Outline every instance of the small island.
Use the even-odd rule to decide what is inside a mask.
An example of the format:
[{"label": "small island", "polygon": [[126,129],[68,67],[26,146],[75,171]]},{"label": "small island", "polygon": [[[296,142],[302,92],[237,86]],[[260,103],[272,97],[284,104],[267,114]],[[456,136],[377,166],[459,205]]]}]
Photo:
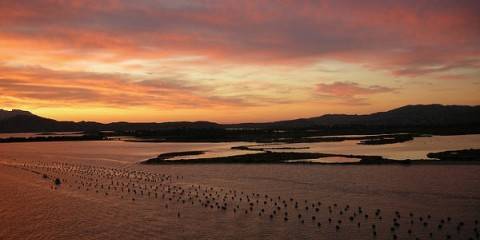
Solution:
[{"label": "small island", "polygon": [[0,143],[6,143],[27,142],[50,142],[71,141],[97,141],[108,140],[108,138],[100,134],[83,134],[85,135],[75,136],[67,136],[59,135],[45,136],[23,137],[16,137],[0,138]]},{"label": "small island", "polygon": [[[174,152],[161,154],[157,157],[141,162],[141,164],[273,164],[277,163],[294,164],[326,164],[359,165],[390,164],[433,164],[472,163],[480,163],[480,149],[463,150],[442,152],[428,154],[429,159],[413,159],[397,160],[385,158],[381,156],[359,155],[336,154],[309,152],[283,152],[261,151],[257,153],[221,157],[185,159],[169,160],[174,157],[193,155],[201,155],[205,151]],[[349,162],[337,162],[331,163],[310,161],[313,159],[327,158],[325,157],[337,157],[359,159],[359,161]],[[248,147],[243,150],[252,150]],[[238,150],[243,148],[234,148]]]},{"label": "small island", "polygon": [[427,156],[430,158],[438,159],[442,161],[464,161],[469,162],[476,161],[480,161],[480,149],[463,149],[465,150],[444,151],[443,152],[429,153]]}]

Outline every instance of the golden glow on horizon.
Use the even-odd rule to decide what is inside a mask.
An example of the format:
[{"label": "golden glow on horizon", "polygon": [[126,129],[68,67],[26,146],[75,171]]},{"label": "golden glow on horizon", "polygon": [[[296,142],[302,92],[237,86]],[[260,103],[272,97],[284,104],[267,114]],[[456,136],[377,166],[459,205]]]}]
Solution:
[{"label": "golden glow on horizon", "polygon": [[[221,122],[267,121],[316,116],[327,113],[367,113],[385,110],[407,104],[480,104],[480,35],[478,3],[450,3],[441,5],[426,2],[420,11],[415,0],[390,4],[381,2],[369,3],[325,1],[321,4],[299,1],[282,4],[228,1],[194,4],[187,3],[172,7],[170,1],[159,1],[155,4],[139,1],[135,3],[119,0],[108,8],[97,5],[90,1],[54,2],[34,0],[0,9],[0,108],[29,110],[36,114],[61,120],[128,121],[142,122],[147,121],[206,120]],[[290,10],[302,5],[306,8],[296,11]],[[353,14],[349,9],[353,7],[357,10]],[[270,11],[264,12],[266,5]]]}]

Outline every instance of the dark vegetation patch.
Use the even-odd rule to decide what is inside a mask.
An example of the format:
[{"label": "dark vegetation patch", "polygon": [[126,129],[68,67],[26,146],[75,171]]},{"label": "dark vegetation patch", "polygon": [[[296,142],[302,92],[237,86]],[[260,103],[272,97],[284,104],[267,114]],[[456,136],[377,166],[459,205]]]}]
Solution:
[{"label": "dark vegetation patch", "polygon": [[271,148],[272,144],[258,144],[256,145],[249,145],[237,146],[231,147],[232,150],[236,150],[255,151],[262,151],[281,150],[293,150],[308,149],[311,147],[272,147]]},{"label": "dark vegetation patch", "polygon": [[442,161],[480,161],[480,149],[463,149],[465,150],[444,151],[443,152],[429,153],[427,156],[430,158],[438,159]]},{"label": "dark vegetation patch", "polygon": [[376,145],[391,144],[405,142],[410,141],[414,139],[414,137],[419,137],[418,135],[408,134],[398,134],[396,135],[383,135],[376,137],[367,138],[363,140],[360,141],[359,144],[366,145]]},{"label": "dark vegetation patch", "polygon": [[104,136],[100,134],[91,134],[93,135],[71,136],[47,136],[25,137],[18,137],[0,138],[0,143],[4,143],[25,142],[45,142],[66,141],[90,141],[103,140],[107,140],[107,137]]},{"label": "dark vegetation patch", "polygon": [[[362,165],[397,164],[401,165],[420,164],[450,164],[470,162],[480,162],[480,149],[469,149],[434,153],[429,153],[427,157],[439,159],[416,159],[396,160],[385,158],[381,156],[355,155],[305,152],[282,152],[262,151],[258,153],[222,157],[167,160],[172,157],[189,155],[202,154],[202,151],[181,152],[173,153],[168,153],[162,154],[157,157],[142,162],[142,164],[240,164],[262,164],[285,163],[291,164],[300,163],[304,164],[308,163],[315,164]],[[307,160],[324,158],[327,157],[340,157],[360,159],[360,161],[356,162],[323,163],[307,161]],[[288,162],[293,160],[306,160],[304,161]],[[244,150],[252,150],[248,148]]]},{"label": "dark vegetation patch", "polygon": [[386,144],[409,141],[417,137],[425,137],[430,135],[414,133],[402,133],[380,134],[369,136],[323,136],[325,132],[310,130],[286,130],[282,131],[265,129],[176,129],[165,131],[138,131],[127,133],[116,133],[119,135],[129,135],[136,139],[129,141],[144,142],[246,142],[269,143],[304,143],[327,142],[339,142],[349,140],[355,140],[362,141],[358,144]]},{"label": "dark vegetation patch", "polygon": [[310,159],[332,156],[331,154],[315,153],[307,153],[285,152],[272,152],[266,151],[268,152],[230,156],[225,157],[203,158],[192,159],[170,160],[165,159],[161,158],[155,158],[142,162],[148,164],[185,164],[208,163],[278,163],[285,162],[289,160],[293,160]]},{"label": "dark vegetation patch", "polygon": [[183,152],[175,152],[163,153],[159,155],[155,158],[150,159],[143,162],[145,164],[151,164],[163,161],[165,161],[172,158],[181,156],[185,156],[200,155],[205,153],[205,151],[185,151]]}]

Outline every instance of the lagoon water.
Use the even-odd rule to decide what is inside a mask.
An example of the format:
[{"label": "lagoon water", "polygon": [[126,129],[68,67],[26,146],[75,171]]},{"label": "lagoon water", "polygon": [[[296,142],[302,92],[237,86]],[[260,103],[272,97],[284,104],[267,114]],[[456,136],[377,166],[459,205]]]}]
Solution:
[{"label": "lagoon water", "polygon": [[[414,139],[414,140],[401,143],[378,145],[359,145],[357,141],[350,140],[339,142],[298,143],[272,146],[276,148],[283,147],[291,147],[298,148],[300,149],[272,150],[275,151],[291,151],[314,152],[341,154],[368,155],[376,155],[391,159],[399,160],[410,159],[428,159],[427,154],[431,152],[436,152],[475,148],[480,148],[480,134],[473,134],[469,135],[442,136],[424,137],[419,137]],[[310,147],[307,149],[303,148],[305,147]]]},{"label": "lagoon water", "polygon": [[[477,239],[475,220],[480,220],[480,165],[338,166],[285,164],[271,165],[222,164],[204,165],[141,165],[137,162],[165,152],[200,150],[209,150],[210,156],[222,156],[231,154],[230,147],[252,143],[148,143],[113,141],[86,142],[0,143],[0,239],[309,239],[394,239],[430,239],[430,232],[434,239]],[[333,153],[376,154],[399,159],[425,157],[425,152],[479,147],[479,135],[419,138],[411,142],[378,146],[362,146],[350,141],[331,143],[314,143],[306,150]],[[193,205],[179,189],[192,194],[198,186],[207,195],[229,194],[227,210],[202,206],[196,198]],[[150,182],[120,175],[111,176],[106,172],[134,173],[140,177],[164,174],[172,177],[168,182]],[[128,193],[116,184],[128,184],[128,188],[145,191],[144,195]],[[160,186],[157,198],[146,195],[154,186]],[[62,179],[63,184],[56,188],[51,181],[54,176]],[[377,208],[381,210],[381,219],[375,215]],[[288,222],[283,219],[283,212],[288,212]],[[253,206],[251,211],[247,202],[247,195]],[[171,197],[162,199],[160,193]],[[231,211],[239,204],[238,212]],[[212,203],[221,200],[209,198]],[[298,202],[298,208],[294,208],[294,202]],[[45,173],[50,179],[42,178]],[[233,190],[237,196],[233,200]]]}]

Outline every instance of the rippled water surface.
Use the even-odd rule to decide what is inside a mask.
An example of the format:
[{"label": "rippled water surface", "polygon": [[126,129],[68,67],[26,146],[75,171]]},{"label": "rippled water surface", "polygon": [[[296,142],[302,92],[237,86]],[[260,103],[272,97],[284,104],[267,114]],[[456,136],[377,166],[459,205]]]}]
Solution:
[{"label": "rippled water surface", "polygon": [[[475,220],[480,218],[480,165],[345,166],[305,165],[300,164],[256,165],[141,165],[137,162],[165,152],[199,150],[209,150],[212,155],[225,155],[230,147],[249,143],[146,143],[111,141],[95,142],[56,142],[0,144],[0,239],[306,239],[394,239],[431,239],[446,239],[448,235],[453,239],[477,239]],[[442,150],[473,147],[478,143],[478,135],[450,137],[419,138],[417,142],[371,147],[389,154],[398,149],[409,149],[409,153],[425,152],[426,148]],[[360,151],[362,146],[348,142],[315,144],[314,151]],[[61,179],[62,185],[55,187],[53,183],[54,178]],[[433,147],[438,138],[445,145]]]}]

